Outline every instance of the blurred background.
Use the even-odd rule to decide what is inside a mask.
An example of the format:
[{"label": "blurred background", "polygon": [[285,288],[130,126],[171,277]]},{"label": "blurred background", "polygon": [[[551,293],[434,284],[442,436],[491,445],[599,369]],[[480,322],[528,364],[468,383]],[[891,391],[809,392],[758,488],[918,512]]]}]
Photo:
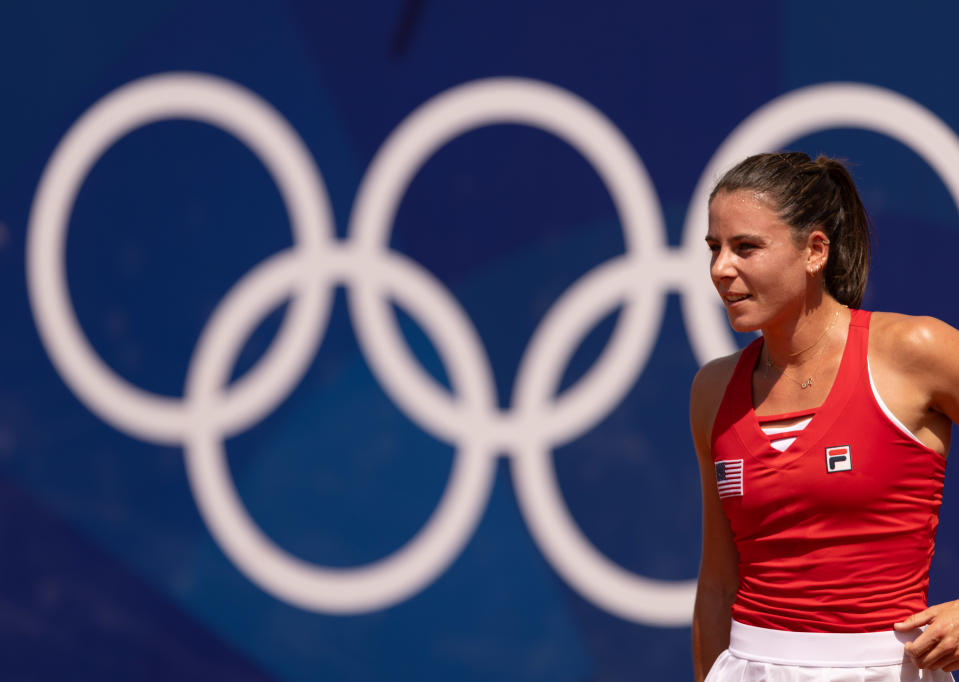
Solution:
[{"label": "blurred background", "polygon": [[[616,3],[389,0],[341,3],[298,0],[37,2],[0,6],[0,678],[14,680],[86,679],[577,681],[690,679],[689,585],[697,573],[700,528],[698,475],[687,426],[688,383],[705,357],[749,340],[710,326],[719,309],[693,309],[692,300],[708,286],[704,225],[691,225],[691,248],[680,249],[693,194],[718,149],[747,117],[784,94],[831,82],[877,86],[945,125],[937,134],[916,132],[959,175],[950,154],[959,126],[954,5],[811,1]],[[830,128],[782,141],[785,147],[847,158],[875,225],[874,267],[863,307],[937,316],[959,326],[955,285],[959,216],[944,173],[903,139],[852,126]],[[444,118],[417,137],[401,124],[445,92],[476,93],[487,78],[524,78],[489,100],[498,111],[513,111],[526,93],[548,93],[525,114],[495,116],[423,142]],[[362,230],[360,188],[373,179],[388,139],[424,148],[421,161],[407,161],[374,256],[350,260]],[[950,466],[929,602],[959,597],[959,515]],[[323,219],[295,226],[275,168],[282,169]],[[314,247],[313,259],[281,270],[288,281],[268,295],[263,265]],[[135,93],[150,111],[124,129],[108,95]],[[606,298],[586,285],[634,255],[619,294]],[[608,178],[573,140],[627,161]],[[249,411],[223,427],[218,410],[245,386]],[[629,228],[612,185],[617,176],[642,214]],[[560,345],[539,384],[529,378],[541,343]],[[349,310],[363,285],[382,303],[381,316]],[[316,343],[276,346],[293,317]],[[170,92],[148,89],[167,82],[197,85],[169,112]],[[212,118],[238,116],[242,131],[183,112],[208,102]],[[593,379],[594,393],[580,392],[579,423],[557,409]],[[227,300],[237,302],[237,329],[214,332]],[[526,389],[548,427],[518,418]],[[200,375],[219,361],[224,378],[207,390]],[[294,149],[269,170],[263,156],[288,144]],[[568,120],[571,132],[559,134],[538,120]],[[236,289],[241,282],[262,293],[261,307]],[[73,127],[91,109],[105,116],[83,129]],[[61,179],[55,159],[76,168],[72,181]],[[610,356],[620,328],[636,331]],[[915,129],[904,117],[886,122],[893,130]],[[71,375],[93,356],[103,365]],[[140,80],[176,71],[181,80]],[[318,316],[294,310],[305,299]]]}]

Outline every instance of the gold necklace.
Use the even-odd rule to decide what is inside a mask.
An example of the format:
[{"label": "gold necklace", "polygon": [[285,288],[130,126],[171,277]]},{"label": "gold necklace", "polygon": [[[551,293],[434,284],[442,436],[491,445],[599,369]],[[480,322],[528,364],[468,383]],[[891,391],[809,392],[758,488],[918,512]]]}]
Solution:
[{"label": "gold necklace", "polygon": [[[782,374],[799,385],[802,390],[809,388],[813,383],[813,377],[818,371],[822,361],[826,345],[823,345],[818,354],[817,361],[814,370],[805,381],[801,381],[790,374],[785,367],[780,368],[773,362],[769,353],[768,346],[766,348],[766,364],[769,369],[779,369]],[[816,340],[810,345],[796,352],[789,354],[787,358],[794,357],[815,347],[828,333],[837,321],[842,308],[838,308],[833,318]]]}]

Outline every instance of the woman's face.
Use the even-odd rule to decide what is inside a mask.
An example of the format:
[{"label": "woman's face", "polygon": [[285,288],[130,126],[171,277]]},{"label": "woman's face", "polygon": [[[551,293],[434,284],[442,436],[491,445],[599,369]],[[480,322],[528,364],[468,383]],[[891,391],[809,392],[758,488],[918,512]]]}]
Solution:
[{"label": "woman's face", "polygon": [[723,301],[731,326],[738,331],[750,331],[768,327],[797,316],[801,313],[807,291],[809,250],[797,247],[793,239],[791,228],[779,219],[775,211],[761,196],[750,190],[739,190],[731,192],[720,191],[709,205],[709,225],[706,241],[712,253],[710,271],[712,280]]}]

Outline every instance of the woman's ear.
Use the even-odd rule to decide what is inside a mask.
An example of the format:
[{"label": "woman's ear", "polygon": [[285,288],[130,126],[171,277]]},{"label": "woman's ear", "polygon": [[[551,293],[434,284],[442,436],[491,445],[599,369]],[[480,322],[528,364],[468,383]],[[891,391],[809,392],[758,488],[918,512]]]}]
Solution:
[{"label": "woman's ear", "polygon": [[809,233],[807,240],[807,272],[813,277],[825,268],[829,254],[830,241],[824,232],[820,229],[815,229]]}]

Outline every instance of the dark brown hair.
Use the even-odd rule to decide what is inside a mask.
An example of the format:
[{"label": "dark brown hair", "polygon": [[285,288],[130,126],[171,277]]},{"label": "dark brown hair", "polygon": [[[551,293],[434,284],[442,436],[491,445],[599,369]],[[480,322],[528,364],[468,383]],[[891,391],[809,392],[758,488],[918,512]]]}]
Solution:
[{"label": "dark brown hair", "polygon": [[825,289],[838,301],[854,309],[860,306],[868,275],[871,250],[871,224],[852,178],[845,166],[838,160],[821,155],[814,161],[802,151],[761,154],[749,157],[727,172],[719,181],[710,195],[710,203],[717,193],[750,190],[761,193],[777,212],[781,220],[791,226],[798,244],[812,229],[821,229],[830,241],[829,254],[824,273]]}]

